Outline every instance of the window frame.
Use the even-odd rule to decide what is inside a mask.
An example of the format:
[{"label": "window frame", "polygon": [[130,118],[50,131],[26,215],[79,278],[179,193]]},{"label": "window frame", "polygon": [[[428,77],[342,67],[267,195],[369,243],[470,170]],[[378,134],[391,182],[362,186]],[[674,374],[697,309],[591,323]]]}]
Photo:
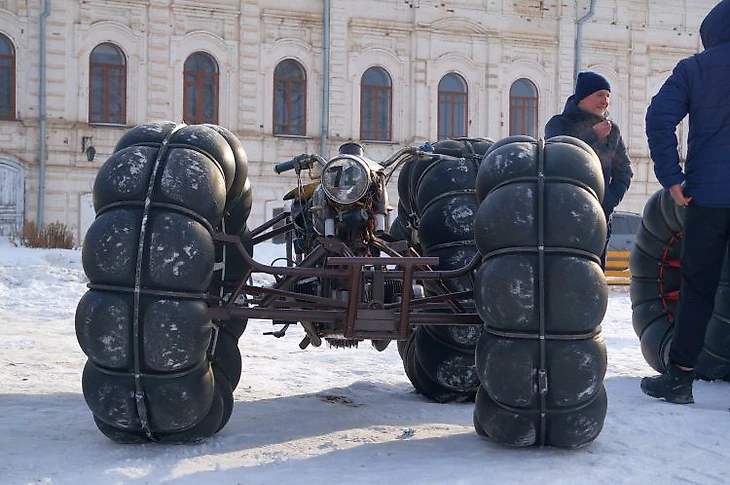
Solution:
[{"label": "window frame", "polygon": [[[125,125],[127,118],[127,59],[122,49],[117,45],[111,42],[103,42],[94,46],[89,55],[89,93],[88,120],[89,124],[100,124]],[[113,48],[122,63],[113,63],[94,60],[94,56],[98,49],[105,46]],[[96,89],[102,89],[100,102],[101,108],[101,113],[95,113],[94,109]],[[111,87],[114,80],[118,80],[121,91],[118,95],[118,99],[114,98],[114,91]],[[118,113],[112,113],[111,107],[118,100],[120,109]],[[104,79],[99,87],[94,78],[100,75]],[[117,120],[112,118],[118,116]]]},{"label": "window frame", "polygon": [[[392,141],[392,108],[393,104],[392,85],[392,79],[387,70],[379,66],[372,66],[365,71],[361,77],[360,90],[360,140],[375,141]],[[378,76],[387,82],[383,84],[366,84],[366,79],[369,75]],[[380,101],[384,98],[387,107],[385,110],[385,122],[381,118]],[[366,111],[366,105],[370,109],[372,109],[372,113],[369,117],[371,123],[366,123],[365,115]]]},{"label": "window frame", "polygon": [[4,79],[3,71],[7,71],[8,86],[6,86],[8,93],[7,105],[4,105],[4,100],[0,98],[0,120],[17,120],[16,89],[17,84],[16,67],[17,59],[15,46],[8,37],[0,32],[0,42],[6,43],[9,48],[10,54],[4,54],[0,53],[0,82]]},{"label": "window frame", "polygon": [[[524,77],[516,80],[511,84],[509,92],[509,117],[508,124],[510,136],[517,135],[527,135],[537,139],[538,130],[539,93],[536,84],[529,79]],[[526,87],[533,93],[529,96],[513,94],[515,88],[522,85]],[[530,111],[533,117],[533,121],[531,131],[527,127]],[[518,129],[513,130],[513,120],[518,125]]]},{"label": "window frame", "polygon": [[[299,61],[291,58],[280,60],[274,69],[273,76],[272,133],[276,136],[306,136],[307,128],[307,71]],[[276,72],[285,69],[289,66],[294,67],[301,76],[295,77],[286,77]],[[296,123],[292,121],[296,118],[298,109],[301,113],[301,121]],[[293,100],[295,94],[301,94],[300,100]],[[282,107],[284,120],[280,119],[279,111]],[[283,106],[280,104],[280,95],[283,91]]]},{"label": "window frame", "polygon": [[[455,72],[449,72],[440,79],[437,90],[438,94],[437,135],[438,139],[452,139],[462,137],[467,137],[469,128],[468,124],[469,114],[468,115],[469,104],[468,100],[469,90],[468,84],[463,76]],[[463,106],[463,133],[456,133],[456,124],[457,108]],[[448,81],[452,79],[460,83],[463,89],[458,91],[447,89],[442,87],[445,81]],[[442,120],[447,123],[446,127],[442,130]],[[448,108],[446,111],[444,105],[445,103]]]},{"label": "window frame", "polygon": [[[219,124],[220,82],[220,68],[216,58],[207,52],[198,50],[187,56],[183,64],[183,121],[188,124]],[[188,69],[188,64],[199,59],[205,59],[205,63],[211,66],[212,70],[200,70]],[[206,117],[206,102],[212,106],[212,114]],[[192,101],[193,107],[195,112],[191,113],[189,107]],[[190,100],[189,93],[192,89],[194,98]],[[212,92],[210,101],[206,99],[206,95]],[[197,62],[198,66],[202,64]]]}]

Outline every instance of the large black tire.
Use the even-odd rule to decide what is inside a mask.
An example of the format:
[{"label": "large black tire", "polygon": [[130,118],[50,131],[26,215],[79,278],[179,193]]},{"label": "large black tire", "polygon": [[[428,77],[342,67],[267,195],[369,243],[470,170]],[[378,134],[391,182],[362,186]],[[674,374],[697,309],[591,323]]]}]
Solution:
[{"label": "large black tire", "polygon": [[392,237],[396,240],[402,240],[411,241],[412,239],[409,228],[405,226],[404,221],[400,216],[396,216],[398,217],[394,218],[388,231],[391,237]]},{"label": "large black tire", "polygon": [[[231,148],[234,156],[235,164],[235,174],[227,195],[224,215],[216,230],[221,232],[238,235],[240,240],[249,255],[253,256],[253,247],[250,229],[246,223],[251,211],[253,196],[248,175],[248,164],[247,155],[240,140],[226,128],[216,125],[209,125],[205,125],[223,136]],[[249,268],[241,254],[231,246],[219,243],[216,247],[216,267],[209,290],[211,294],[224,298],[230,297],[231,291],[245,275]],[[230,365],[240,368],[240,354],[237,350],[237,342],[245,330],[248,322],[246,318],[232,318],[224,321],[214,320],[214,324],[224,332],[235,337],[237,356],[232,353],[225,354],[232,359]],[[229,376],[229,382],[234,390],[239,380],[239,376]]]},{"label": "large black tire", "polygon": [[233,404],[233,387],[240,377],[240,358],[236,332],[221,331],[213,345],[214,325],[208,315],[207,294],[215,280],[216,247],[212,235],[236,206],[247,202],[246,176],[237,173],[243,168],[232,135],[224,129],[207,125],[184,126],[169,122],[152,122],[133,128],[119,140],[111,157],[101,167],[94,185],[94,204],[97,215],[85,238],[81,259],[91,288],[80,300],[76,313],[76,336],[88,359],[82,381],[84,397],[101,432],[122,444],[152,441],[178,443],[202,441],[222,428],[230,417]]},{"label": "large black tire", "polygon": [[726,256],[723,268],[723,275],[716,295],[714,313],[708,325],[703,351],[699,356],[695,371],[699,378],[709,380],[720,379],[730,381],[730,257]]},{"label": "large black tire", "polygon": [[474,281],[476,308],[484,324],[476,351],[476,365],[481,384],[475,402],[474,422],[477,433],[507,446],[548,445],[562,447],[580,446],[596,438],[601,431],[607,406],[603,380],[607,365],[606,351],[599,326],[607,308],[608,289],[598,261],[606,238],[606,220],[600,205],[603,189],[600,161],[588,146],[573,137],[555,137],[544,142],[521,136],[504,139],[494,144],[485,157],[478,174],[477,191],[481,200],[475,219],[475,240],[483,259]]},{"label": "large black tire", "polygon": [[[406,181],[399,180],[399,197],[406,202],[399,204],[396,232],[407,232],[412,246],[424,255],[439,257],[438,270],[462,268],[475,257],[478,251],[474,242],[473,227],[477,204],[475,193],[475,180],[482,157],[491,144],[491,140],[483,139],[444,140],[434,144],[434,152],[442,155],[438,159],[413,163],[402,170],[401,175]],[[474,399],[479,383],[474,360],[474,351],[482,326],[423,325],[414,329],[412,337],[400,350],[406,373],[417,391],[429,399],[438,402],[470,401]],[[443,281],[448,291],[462,291],[472,288],[471,276],[459,279]],[[425,285],[426,294],[436,294],[441,290],[434,282]],[[409,227],[415,228],[415,235],[402,224],[402,212],[409,215]],[[473,308],[473,301],[464,301],[464,307]],[[448,313],[444,314],[444,321],[448,322]]]},{"label": "large black tire", "polygon": [[[642,221],[630,259],[630,269],[632,276],[630,291],[632,306],[632,321],[635,332],[640,340],[642,354],[649,365],[659,372],[665,373],[672,341],[681,285],[680,262],[684,208],[675,204],[668,191],[661,189],[653,194],[646,203],[642,216]],[[730,302],[730,259],[726,256],[718,289],[716,294],[714,311],[708,326],[703,350],[699,355],[695,371],[697,377],[708,380],[730,379]]]},{"label": "large black tire", "polygon": [[640,339],[642,353],[646,361],[659,372],[664,372],[671,340],[681,280],[680,276],[679,263],[682,242],[681,237],[683,213],[664,189],[654,193],[645,204],[642,220],[630,258],[629,265],[632,276],[630,287],[630,295],[632,303],[632,321],[635,333]]},{"label": "large black tire", "polygon": [[[576,443],[587,443],[593,440],[602,428],[607,406],[607,396],[605,388],[602,383],[593,397],[581,407],[563,413],[555,412],[547,423],[543,422],[537,410],[510,408],[496,402],[483,387],[478,390],[475,402],[475,409],[473,419],[475,430],[480,436],[508,446],[524,447],[533,445],[537,436],[544,435],[546,441],[557,447],[571,448],[577,447]],[[582,426],[576,427],[574,422],[580,422]]]},{"label": "large black tire", "polygon": [[[460,372],[449,372],[447,376],[442,376],[441,381],[437,378],[432,377],[436,374],[432,368],[430,373],[424,368],[417,355],[417,348],[414,342],[417,338],[418,332],[410,335],[408,339],[399,347],[403,361],[405,373],[411,382],[416,392],[433,401],[438,403],[461,402],[473,401],[476,392],[476,388],[472,389],[471,392],[465,392],[463,388],[453,389],[446,385],[442,381],[448,382],[454,376],[460,378],[463,374]],[[464,365],[462,361],[459,364],[459,371],[463,371]],[[431,358],[430,360],[433,365],[435,359]]]}]

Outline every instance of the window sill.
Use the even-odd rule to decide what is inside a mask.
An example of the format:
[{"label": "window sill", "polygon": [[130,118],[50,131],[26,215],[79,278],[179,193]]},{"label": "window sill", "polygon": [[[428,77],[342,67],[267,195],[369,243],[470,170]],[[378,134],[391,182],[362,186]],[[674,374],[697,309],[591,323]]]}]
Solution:
[{"label": "window sill", "polygon": [[386,145],[391,145],[395,143],[393,140],[375,140],[361,139],[360,142],[363,143],[373,144]]},{"label": "window sill", "polygon": [[125,129],[130,128],[130,125],[126,124],[109,123],[97,122],[88,122],[89,126],[94,126],[106,128],[123,128]]},{"label": "window sill", "polygon": [[277,137],[278,138],[293,139],[297,139],[306,140],[312,139],[312,137],[305,135],[285,134],[274,134],[273,136]]}]

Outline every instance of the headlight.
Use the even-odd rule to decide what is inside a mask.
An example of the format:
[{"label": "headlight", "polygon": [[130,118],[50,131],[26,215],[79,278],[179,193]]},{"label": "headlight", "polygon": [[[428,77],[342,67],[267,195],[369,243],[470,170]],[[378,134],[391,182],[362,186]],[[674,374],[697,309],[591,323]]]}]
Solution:
[{"label": "headlight", "polygon": [[368,166],[364,162],[353,156],[347,155],[341,155],[327,162],[322,171],[321,180],[322,186],[327,196],[333,201],[340,204],[347,205],[354,203],[361,199],[366,193],[370,185],[370,174]]}]

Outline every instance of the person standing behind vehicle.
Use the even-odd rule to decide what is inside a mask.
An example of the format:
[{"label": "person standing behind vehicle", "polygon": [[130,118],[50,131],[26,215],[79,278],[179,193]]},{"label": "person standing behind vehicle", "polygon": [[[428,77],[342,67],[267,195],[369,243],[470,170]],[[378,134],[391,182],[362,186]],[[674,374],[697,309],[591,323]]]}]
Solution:
[{"label": "person standing behind vehicle", "polygon": [[[666,372],[658,376],[642,378],[641,389],[645,394],[679,404],[692,403],[693,369],[704,344],[706,329],[712,313],[722,265],[730,239],[730,0],[723,0],[707,14],[700,27],[700,35],[705,50],[678,63],[669,77],[651,101],[646,114],[646,134],[656,177],[677,205],[687,207],[684,218],[682,243],[680,296]],[[676,126],[689,114],[688,153],[683,173],[677,149]]]},{"label": "person standing behind vehicle", "polygon": [[608,240],[611,234],[611,215],[629,188],[633,174],[631,162],[617,124],[607,119],[611,88],[609,82],[602,76],[590,70],[578,73],[574,94],[567,98],[563,112],[552,117],[545,126],[545,138],[561,135],[568,135],[582,140],[594,150],[600,159],[605,183],[605,193],[602,205],[607,220],[607,238],[601,256],[601,268],[605,269],[606,255]]}]

